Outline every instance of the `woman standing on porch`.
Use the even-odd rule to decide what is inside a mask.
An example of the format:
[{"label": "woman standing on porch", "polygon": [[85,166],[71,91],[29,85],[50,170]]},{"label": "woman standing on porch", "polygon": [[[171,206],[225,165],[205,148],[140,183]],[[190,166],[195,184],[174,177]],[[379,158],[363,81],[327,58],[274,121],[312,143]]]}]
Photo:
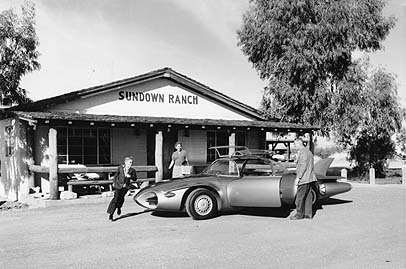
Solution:
[{"label": "woman standing on porch", "polygon": [[170,170],[173,166],[172,174],[172,178],[178,178],[183,177],[181,166],[187,163],[188,163],[187,151],[182,149],[182,143],[178,141],[179,142],[176,142],[174,146],[176,150],[172,155],[172,159],[170,164],[169,167]]},{"label": "woman standing on porch", "polygon": [[133,162],[132,157],[124,157],[124,164],[119,166],[113,180],[113,185],[115,189],[114,196],[109,205],[107,211],[109,215],[109,220],[113,220],[113,215],[116,209],[119,216],[121,213],[121,208],[124,202],[125,196],[127,192],[131,187],[131,180],[135,181],[137,178],[135,169],[131,167]]}]

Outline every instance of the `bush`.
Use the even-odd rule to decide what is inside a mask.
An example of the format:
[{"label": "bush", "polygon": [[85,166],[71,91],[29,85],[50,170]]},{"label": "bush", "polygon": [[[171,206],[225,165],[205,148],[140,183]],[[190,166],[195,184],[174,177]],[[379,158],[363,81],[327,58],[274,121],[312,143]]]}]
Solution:
[{"label": "bush", "polygon": [[350,151],[350,159],[355,160],[356,162],[356,167],[354,167],[354,172],[358,173],[361,176],[369,172],[369,168],[372,167],[375,169],[375,174],[377,178],[381,178],[385,177],[385,169],[386,159],[391,157],[395,151],[395,146],[390,136],[387,132],[383,131],[377,135],[370,135],[367,131],[363,131],[358,138],[357,144],[352,147]]},{"label": "bush", "polygon": [[327,158],[336,153],[338,153],[342,151],[342,150],[339,146],[335,145],[330,145],[326,147],[315,147],[314,154],[314,155],[319,157],[322,159],[323,159]]}]

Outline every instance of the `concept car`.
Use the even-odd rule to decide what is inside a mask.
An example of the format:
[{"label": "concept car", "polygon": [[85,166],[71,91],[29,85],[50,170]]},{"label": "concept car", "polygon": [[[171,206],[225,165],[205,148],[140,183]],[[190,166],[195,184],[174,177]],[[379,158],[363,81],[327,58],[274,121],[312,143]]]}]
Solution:
[{"label": "concept car", "polygon": [[[276,171],[273,163],[270,159],[251,154],[235,154],[229,157],[222,157],[216,160],[199,174],[157,183],[140,190],[134,197],[135,202],[146,208],[158,211],[186,211],[191,218],[198,220],[211,218],[219,212],[236,210],[248,207],[280,207],[284,205],[294,205],[297,187],[295,171]],[[338,182],[339,176],[326,176],[327,171],[333,159],[324,159],[315,164],[315,170],[318,181],[317,187],[312,190],[315,203],[317,199],[324,199],[351,190],[351,185],[346,182]]]}]

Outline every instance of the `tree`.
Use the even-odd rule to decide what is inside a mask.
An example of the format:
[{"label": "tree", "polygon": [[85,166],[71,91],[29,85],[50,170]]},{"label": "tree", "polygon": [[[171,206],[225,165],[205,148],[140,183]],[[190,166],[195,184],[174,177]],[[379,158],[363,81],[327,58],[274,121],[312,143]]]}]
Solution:
[{"label": "tree", "polygon": [[406,159],[406,128],[403,128],[397,133],[396,138],[396,143],[399,149],[401,155],[403,159]]},{"label": "tree", "polygon": [[385,163],[387,159],[392,157],[395,152],[395,144],[391,137],[401,129],[402,121],[404,117],[404,112],[399,103],[397,95],[397,86],[395,77],[381,68],[370,71],[366,70],[369,66],[368,61],[363,64],[359,64],[349,73],[347,78],[339,84],[339,88],[342,95],[336,97],[331,113],[336,117],[334,130],[337,137],[340,137],[342,143],[349,147],[350,154],[350,158],[356,161],[356,172],[360,175],[364,174],[371,167],[375,168],[377,176],[383,176]]},{"label": "tree", "polygon": [[[357,61],[353,61],[352,54],[356,50],[369,52],[381,49],[383,41],[395,23],[395,19],[382,17],[383,0],[357,0],[329,1],[305,0],[289,1],[267,0],[252,0],[249,8],[243,17],[243,24],[237,32],[238,44],[262,79],[268,80],[268,85],[265,89],[261,107],[264,114],[269,119],[303,123],[321,126],[322,134],[328,134],[333,131],[343,145],[349,148],[351,155],[363,172],[367,166],[376,167],[379,171],[382,161],[393,153],[393,144],[389,137],[400,128],[403,117],[402,109],[397,99],[396,85],[394,76],[381,69],[370,72],[370,63],[364,59]],[[383,145],[387,146],[386,151],[381,154],[375,154],[374,149],[381,150]],[[365,148],[369,150],[367,156],[361,153]]]},{"label": "tree", "polygon": [[27,91],[20,86],[21,78],[28,73],[39,69],[40,65],[38,61],[39,53],[37,50],[38,43],[39,44],[35,29],[35,5],[31,2],[25,2],[22,8],[22,13],[20,18],[12,9],[0,12],[0,92],[1,90],[0,99],[1,103],[22,104],[32,101],[27,96]]},{"label": "tree", "polygon": [[336,84],[345,76],[352,64],[352,52],[356,50],[373,51],[381,48],[381,42],[387,35],[394,24],[394,18],[387,19],[382,16],[382,11],[384,4],[382,0],[356,0],[334,1],[301,0],[293,1],[265,0],[252,0],[248,11],[244,14],[242,27],[237,31],[238,43],[242,50],[259,74],[260,78],[270,80],[265,90],[262,107],[266,117],[286,121],[299,122],[323,126],[323,131],[328,132],[331,126],[330,115],[326,114],[332,98],[336,90]]}]

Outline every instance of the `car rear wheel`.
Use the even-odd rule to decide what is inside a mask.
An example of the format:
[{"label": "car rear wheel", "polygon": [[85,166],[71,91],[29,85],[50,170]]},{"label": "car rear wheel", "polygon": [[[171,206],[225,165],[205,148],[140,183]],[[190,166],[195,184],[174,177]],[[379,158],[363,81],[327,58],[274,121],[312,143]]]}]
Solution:
[{"label": "car rear wheel", "polygon": [[214,217],[217,213],[217,201],[213,193],[208,190],[204,189],[196,189],[189,194],[187,198],[185,206],[187,212],[189,216],[196,220],[200,220],[207,219]]},{"label": "car rear wheel", "polygon": [[313,188],[310,190],[312,194],[312,204],[314,205],[317,201],[317,195],[314,189]]},{"label": "car rear wheel", "polygon": [[[310,191],[312,194],[312,204],[315,205],[318,199],[316,192],[312,187],[310,190]],[[295,199],[296,201],[296,196]],[[295,200],[294,203],[295,205]]]}]

